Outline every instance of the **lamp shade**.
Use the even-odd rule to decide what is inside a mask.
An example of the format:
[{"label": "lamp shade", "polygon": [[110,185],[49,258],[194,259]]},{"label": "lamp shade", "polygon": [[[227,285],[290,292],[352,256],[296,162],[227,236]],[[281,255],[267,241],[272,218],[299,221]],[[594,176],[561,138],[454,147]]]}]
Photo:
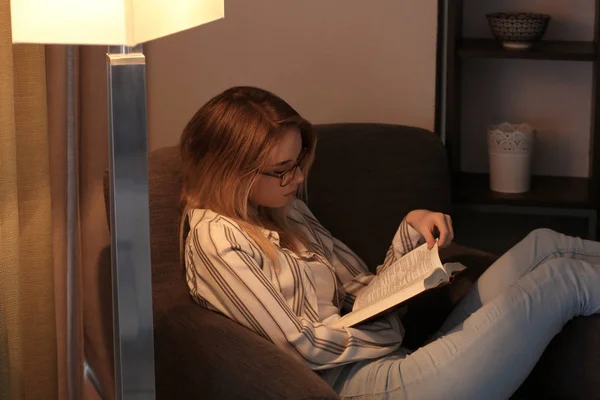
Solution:
[{"label": "lamp shade", "polygon": [[224,0],[11,0],[12,38],[14,43],[84,44],[111,45],[124,45],[131,46],[198,26],[224,17]]}]

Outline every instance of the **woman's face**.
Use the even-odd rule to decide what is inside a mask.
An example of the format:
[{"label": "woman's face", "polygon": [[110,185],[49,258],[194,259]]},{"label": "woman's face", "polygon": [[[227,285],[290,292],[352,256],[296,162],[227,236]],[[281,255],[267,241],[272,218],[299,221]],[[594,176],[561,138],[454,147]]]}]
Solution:
[{"label": "woman's face", "polygon": [[[278,208],[283,206],[293,199],[299,186],[304,180],[304,176],[300,168],[296,168],[298,162],[302,152],[302,138],[299,129],[295,127],[288,127],[286,130],[282,139],[275,147],[271,153],[269,165],[256,181],[250,193],[250,201],[255,205],[272,208]],[[291,181],[284,186],[281,186],[282,179],[271,175],[281,175],[285,173],[292,178],[285,179]]]}]

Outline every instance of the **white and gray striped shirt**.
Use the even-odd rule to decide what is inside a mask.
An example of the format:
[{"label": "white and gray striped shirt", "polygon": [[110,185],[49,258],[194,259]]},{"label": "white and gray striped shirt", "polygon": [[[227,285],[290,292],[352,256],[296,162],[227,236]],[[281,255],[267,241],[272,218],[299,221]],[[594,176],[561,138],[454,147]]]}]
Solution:
[{"label": "white and gray striped shirt", "polygon": [[[282,350],[306,363],[313,370],[323,370],[359,360],[381,357],[400,347],[404,332],[397,313],[390,313],[381,318],[362,324],[355,328],[335,329],[327,326],[340,318],[340,311],[351,309],[356,293],[366,286],[373,277],[363,261],[343,243],[333,237],[318,221],[302,201],[294,200],[290,206],[289,217],[308,237],[310,245],[297,253],[280,246],[278,232],[264,230],[265,235],[276,245],[278,262],[276,267],[239,225],[231,219],[206,209],[191,210],[188,215],[191,229],[186,241],[185,254],[187,281],[192,297],[201,305],[221,313],[245,326],[272,342]],[[403,220],[386,255],[384,263],[377,267],[377,273],[415,247],[422,237]]]}]

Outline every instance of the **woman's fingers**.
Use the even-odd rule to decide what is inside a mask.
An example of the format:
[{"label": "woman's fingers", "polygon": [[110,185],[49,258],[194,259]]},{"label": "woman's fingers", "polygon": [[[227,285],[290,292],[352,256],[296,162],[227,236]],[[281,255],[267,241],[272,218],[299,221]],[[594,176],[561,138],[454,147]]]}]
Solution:
[{"label": "woman's fingers", "polygon": [[453,241],[454,237],[454,232],[452,222],[450,215],[445,215],[446,224],[448,227],[449,232],[448,243],[447,242],[448,245]]},{"label": "woman's fingers", "polygon": [[440,234],[438,244],[441,247],[446,247],[453,241],[454,235],[451,220],[449,215],[444,214],[440,213],[440,214],[436,216],[436,223],[438,230]]},{"label": "woman's fingers", "polygon": [[434,237],[432,231],[428,230],[429,229],[424,229],[421,233],[425,239],[426,240],[428,249],[432,249],[434,246],[436,242]]},{"label": "woman's fingers", "polygon": [[437,230],[438,235],[438,247],[446,247],[454,240],[454,232],[451,217],[448,215],[438,212],[433,212],[426,210],[413,210],[406,217],[407,222],[421,234],[426,241],[429,249],[433,248],[436,242],[435,236]]},{"label": "woman's fingers", "polygon": [[448,237],[448,229],[444,215],[444,214],[439,213],[441,214],[436,215],[436,225],[439,232],[439,236],[438,245],[440,247],[444,247]]}]

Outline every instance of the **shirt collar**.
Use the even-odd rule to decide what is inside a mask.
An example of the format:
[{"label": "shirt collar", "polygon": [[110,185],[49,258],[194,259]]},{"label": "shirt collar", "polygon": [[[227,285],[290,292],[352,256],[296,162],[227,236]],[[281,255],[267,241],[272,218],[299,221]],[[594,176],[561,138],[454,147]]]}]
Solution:
[{"label": "shirt collar", "polygon": [[278,232],[262,228],[261,229],[262,232],[270,241],[278,246],[280,246],[280,237]]}]

